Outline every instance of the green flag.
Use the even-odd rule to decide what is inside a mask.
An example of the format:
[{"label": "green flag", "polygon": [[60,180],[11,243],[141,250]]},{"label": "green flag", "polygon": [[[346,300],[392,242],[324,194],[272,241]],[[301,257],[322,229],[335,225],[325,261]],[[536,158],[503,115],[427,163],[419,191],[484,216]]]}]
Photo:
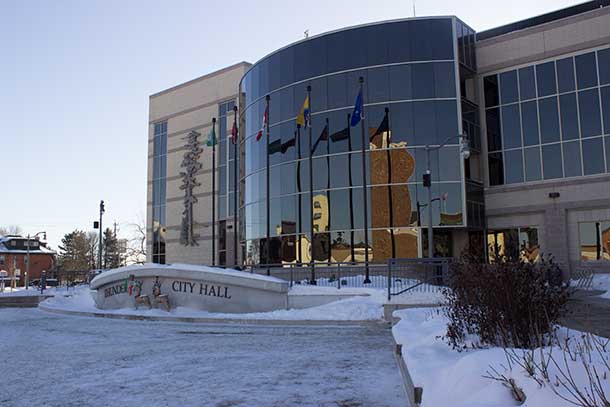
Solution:
[{"label": "green flag", "polygon": [[212,126],[212,128],[209,133],[206,143],[207,147],[211,147],[217,144],[217,140],[216,138],[214,126]]}]

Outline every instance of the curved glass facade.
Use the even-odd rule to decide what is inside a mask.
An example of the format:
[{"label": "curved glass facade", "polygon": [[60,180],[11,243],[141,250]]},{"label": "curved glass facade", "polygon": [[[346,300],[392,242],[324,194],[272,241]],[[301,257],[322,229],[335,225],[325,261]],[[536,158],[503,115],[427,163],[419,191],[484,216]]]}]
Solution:
[{"label": "curved glass facade", "polygon": [[[241,80],[240,209],[242,251],[245,264],[309,263],[313,259],[320,262],[364,261],[367,251],[370,262],[383,262],[392,257],[417,257],[422,255],[420,227],[428,225],[427,191],[420,182],[427,166],[426,145],[438,145],[453,137],[445,146],[430,153],[433,225],[438,228],[465,227],[464,167],[460,155],[457,136],[462,132],[459,71],[465,60],[474,63],[473,51],[458,19],[448,17],[414,19],[363,26],[333,32],[302,41],[277,51],[255,64]],[[351,128],[348,121],[360,88],[359,78],[363,78],[363,123]],[[307,97],[307,86],[311,86],[311,126],[298,129],[295,119]],[[269,95],[269,136],[257,137]],[[437,240],[442,243],[440,230]]]}]

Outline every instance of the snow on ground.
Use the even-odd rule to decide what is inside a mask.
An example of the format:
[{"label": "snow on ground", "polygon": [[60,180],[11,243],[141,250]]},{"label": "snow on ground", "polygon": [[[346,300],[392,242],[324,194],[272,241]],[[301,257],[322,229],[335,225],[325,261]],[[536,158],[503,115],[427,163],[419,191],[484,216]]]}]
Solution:
[{"label": "snow on ground", "polygon": [[610,299],[610,274],[594,274],[591,286],[591,289],[596,290],[605,291],[605,293],[601,294],[599,297],[607,299]]},{"label": "snow on ground", "polygon": [[[505,353],[501,348],[478,349],[459,352],[453,350],[438,337],[445,335],[447,319],[439,313],[439,308],[433,309],[411,309],[396,311],[393,315],[401,318],[400,322],[393,327],[393,334],[397,342],[403,344],[403,356],[415,385],[423,387],[423,405],[427,407],[469,407],[512,406],[517,404],[510,394],[509,390],[500,383],[483,377],[491,365],[508,377],[512,377],[524,391],[527,397],[524,407],[543,406],[563,407],[572,405],[554,394],[549,384],[540,386],[517,366],[511,372],[507,372],[501,367],[507,365]],[[572,373],[576,381],[582,385],[588,383],[583,367],[578,363],[569,361]],[[577,339],[581,333],[561,328],[559,334],[563,338],[569,335]],[[610,394],[610,377],[602,381],[606,394]],[[553,354],[562,367],[563,359],[559,355],[559,351],[556,347]],[[601,359],[594,357],[598,370],[602,365]],[[551,378],[559,372],[552,366]],[[539,361],[539,353],[535,354]]]},{"label": "snow on ground", "polygon": [[[41,295],[40,290],[35,287],[29,287],[26,291],[25,287],[18,287],[12,290],[6,286],[4,292],[0,292],[0,297],[5,296],[34,296]],[[61,295],[72,294],[75,290],[75,288],[57,287],[48,287],[42,295]]]},{"label": "snow on ground", "polygon": [[0,341],[2,345],[0,406],[23,407],[35,406],[64,407],[128,406],[171,407],[196,406],[225,407],[322,406],[399,407],[407,404],[398,369],[392,355],[392,339],[388,330],[380,326],[352,327],[308,327],[233,325],[121,320],[49,314],[36,309],[0,309]]}]

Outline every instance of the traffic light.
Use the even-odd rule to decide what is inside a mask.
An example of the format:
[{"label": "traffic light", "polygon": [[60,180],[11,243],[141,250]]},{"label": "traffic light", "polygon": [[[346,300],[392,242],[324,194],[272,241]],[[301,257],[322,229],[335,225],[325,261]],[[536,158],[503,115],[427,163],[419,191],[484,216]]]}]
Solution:
[{"label": "traffic light", "polygon": [[101,214],[105,213],[105,209],[104,202],[102,199],[100,202],[100,213],[103,213]]},{"label": "traffic light", "polygon": [[429,172],[423,174],[423,186],[426,187],[431,187],[431,175]]}]

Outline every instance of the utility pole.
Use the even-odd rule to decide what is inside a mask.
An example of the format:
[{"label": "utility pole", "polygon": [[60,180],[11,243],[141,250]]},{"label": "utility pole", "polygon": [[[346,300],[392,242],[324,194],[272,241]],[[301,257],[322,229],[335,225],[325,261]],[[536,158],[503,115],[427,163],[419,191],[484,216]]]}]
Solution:
[{"label": "utility pole", "polygon": [[98,252],[98,256],[99,268],[101,271],[102,267],[102,263],[103,241],[103,233],[102,222],[103,214],[105,213],[105,209],[104,202],[102,199],[100,202],[100,207],[99,228],[99,235]]}]

